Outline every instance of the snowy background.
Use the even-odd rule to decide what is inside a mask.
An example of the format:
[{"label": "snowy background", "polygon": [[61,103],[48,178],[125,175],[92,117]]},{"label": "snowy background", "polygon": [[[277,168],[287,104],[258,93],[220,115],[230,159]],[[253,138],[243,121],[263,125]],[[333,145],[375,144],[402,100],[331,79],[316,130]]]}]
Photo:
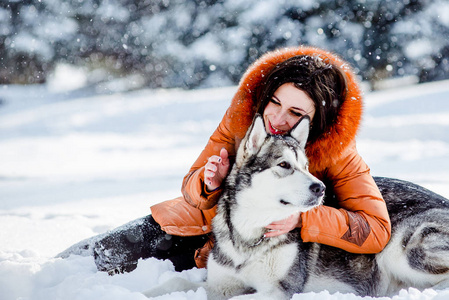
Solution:
[{"label": "snowy background", "polygon": [[[206,143],[228,106],[236,87],[184,91],[180,90],[143,90],[102,95],[84,90],[62,91],[64,85],[72,82],[74,86],[85,77],[81,74],[61,70],[60,76],[47,85],[35,86],[0,86],[0,296],[1,300],[24,299],[81,299],[86,300],[109,299],[146,299],[141,293],[172,276],[184,276],[193,280],[202,280],[205,270],[192,270],[177,274],[170,262],[151,259],[141,262],[134,272],[111,277],[104,273],[97,272],[92,258],[73,256],[64,260],[53,257],[77,241],[106,231],[149,213],[150,205],[180,195],[181,180]],[[436,82],[374,92],[366,93],[366,110],[362,129],[358,137],[358,149],[371,168],[373,175],[394,177],[415,182],[449,198],[449,81]],[[449,299],[449,290],[437,292],[433,290],[419,291],[410,288],[391,298],[395,300]],[[317,299],[331,300],[362,299],[352,294],[338,294],[332,295],[324,292],[295,295],[294,300]],[[157,299],[205,299],[204,290],[165,296]],[[109,89],[126,90],[126,81],[109,82]]]},{"label": "snowy background", "polygon": [[[415,182],[449,198],[449,83],[449,71],[449,2],[445,0],[365,0],[344,1],[322,0],[162,0],[140,1],[118,0],[39,0],[19,1],[0,1],[0,299],[65,299],[146,299],[141,293],[172,276],[184,276],[194,280],[202,280],[205,270],[193,270],[181,273],[174,272],[171,263],[152,259],[141,261],[134,272],[111,277],[97,271],[92,258],[73,256],[65,260],[54,258],[57,254],[78,241],[106,231],[147,214],[152,204],[180,195],[181,180],[206,143],[225,111],[236,89],[235,85],[248,65],[267,51],[278,47],[308,44],[334,51],[349,61],[367,89],[386,89],[366,94],[366,114],[358,139],[358,149],[371,168],[373,175],[395,177]],[[419,291],[411,289],[394,296],[393,300],[449,300],[449,291]],[[362,298],[350,295],[311,294],[295,295],[294,299],[349,300]],[[158,298],[163,299],[206,299],[203,290]],[[404,83],[435,82],[401,87]],[[39,85],[17,84],[46,83]]]},{"label": "snowy background", "polygon": [[167,88],[179,87],[188,88],[226,86],[237,83],[249,64],[269,50],[281,47],[308,44],[335,51],[353,66],[358,75],[375,87],[377,82],[386,78],[412,76],[419,82],[435,81],[449,78],[449,2],[445,0],[352,0],[348,1],[320,0],[150,0],[141,1],[121,0],[15,0],[0,2],[0,84],[44,83],[62,61],[90,73],[88,83],[93,84],[118,78],[133,77],[136,87]]}]

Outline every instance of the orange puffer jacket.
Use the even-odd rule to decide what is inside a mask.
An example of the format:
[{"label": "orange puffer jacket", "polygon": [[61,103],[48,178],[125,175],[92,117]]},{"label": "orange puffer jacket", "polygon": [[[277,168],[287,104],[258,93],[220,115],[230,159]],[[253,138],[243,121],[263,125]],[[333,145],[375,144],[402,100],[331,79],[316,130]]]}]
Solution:
[{"label": "orange puffer jacket", "polygon": [[[151,210],[154,218],[161,226],[164,231],[173,235],[192,236],[211,232],[211,221],[215,214],[215,206],[222,191],[207,192],[204,183],[204,166],[211,155],[219,155],[220,149],[224,147],[229,153],[231,160],[234,156],[238,147],[253,119],[256,102],[255,96],[264,78],[278,63],[297,55],[319,56],[340,67],[346,74],[348,81],[348,90],[336,120],[329,130],[314,142],[307,145],[306,152],[309,159],[309,171],[327,184],[328,189],[332,189],[335,195],[333,206],[324,205],[302,214],[301,238],[306,242],[316,242],[337,247],[353,253],[375,253],[382,250],[390,239],[391,225],[385,203],[371,175],[368,167],[358,154],[355,144],[355,137],[360,124],[363,106],[361,92],[355,76],[347,63],[335,55],[320,49],[309,47],[297,47],[278,50],[265,54],[250,67],[243,76],[232,102],[215,132],[211,136],[206,146],[183,180],[182,191],[183,196],[152,206]],[[198,267],[204,267],[212,241],[195,254]]]}]

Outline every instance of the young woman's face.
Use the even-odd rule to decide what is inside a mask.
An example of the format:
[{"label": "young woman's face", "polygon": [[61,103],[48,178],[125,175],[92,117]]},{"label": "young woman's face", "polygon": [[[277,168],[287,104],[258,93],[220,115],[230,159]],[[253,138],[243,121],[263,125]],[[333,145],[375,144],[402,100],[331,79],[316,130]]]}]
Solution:
[{"label": "young woman's face", "polygon": [[312,121],[315,113],[315,108],[313,100],[303,91],[294,86],[293,83],[285,83],[278,88],[274,93],[272,98],[264,109],[263,117],[267,133],[275,135],[282,135],[287,133],[303,116],[308,115]]}]

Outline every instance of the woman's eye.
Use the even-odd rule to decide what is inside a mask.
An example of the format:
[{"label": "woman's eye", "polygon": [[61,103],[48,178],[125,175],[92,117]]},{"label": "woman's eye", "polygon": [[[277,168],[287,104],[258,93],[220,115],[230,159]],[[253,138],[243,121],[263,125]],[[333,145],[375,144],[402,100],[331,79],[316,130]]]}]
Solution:
[{"label": "woman's eye", "polygon": [[291,165],[287,162],[282,162],[277,165],[280,166],[282,168],[286,169],[290,169],[291,167]]},{"label": "woman's eye", "polygon": [[298,117],[302,117],[303,115],[303,114],[298,112],[292,111],[291,113],[296,116]]},{"label": "woman's eye", "polygon": [[271,97],[270,102],[276,105],[280,105],[280,101],[279,103],[276,99],[272,98]]}]

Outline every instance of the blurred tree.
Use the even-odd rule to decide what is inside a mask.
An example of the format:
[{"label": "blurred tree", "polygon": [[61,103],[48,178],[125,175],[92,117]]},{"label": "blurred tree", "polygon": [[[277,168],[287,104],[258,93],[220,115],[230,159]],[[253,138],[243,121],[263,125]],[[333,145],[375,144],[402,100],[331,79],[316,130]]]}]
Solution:
[{"label": "blurred tree", "polygon": [[281,47],[305,44],[319,46],[338,53],[352,64],[355,70],[362,78],[373,82],[387,78],[413,75],[424,81],[449,78],[448,66],[449,38],[449,4],[442,0],[316,0],[102,0],[27,0],[0,2],[0,83],[33,83],[44,82],[47,75],[59,61],[95,70],[89,78],[92,84],[139,73],[147,87],[172,87],[193,88],[235,84],[249,65],[266,51]]},{"label": "blurred tree", "polygon": [[41,12],[42,6],[35,7],[30,0],[27,1],[12,1],[2,2],[0,5],[1,24],[2,30],[0,37],[0,51],[1,55],[0,68],[0,75],[3,82],[8,83],[12,82],[25,83],[39,83],[45,81],[42,75],[45,70],[48,59],[47,52],[52,50],[45,47],[47,45],[41,43],[36,37],[32,29],[37,16]]},{"label": "blurred tree", "polygon": [[0,2],[0,14],[6,17],[1,19],[2,31],[0,35],[0,51],[1,55],[0,66],[0,83],[40,83],[45,82],[48,72],[52,70],[57,58],[56,51],[70,39],[77,30],[77,23],[70,19],[59,13],[61,3],[57,3],[52,7],[41,1],[26,0],[22,1],[12,1]]}]

